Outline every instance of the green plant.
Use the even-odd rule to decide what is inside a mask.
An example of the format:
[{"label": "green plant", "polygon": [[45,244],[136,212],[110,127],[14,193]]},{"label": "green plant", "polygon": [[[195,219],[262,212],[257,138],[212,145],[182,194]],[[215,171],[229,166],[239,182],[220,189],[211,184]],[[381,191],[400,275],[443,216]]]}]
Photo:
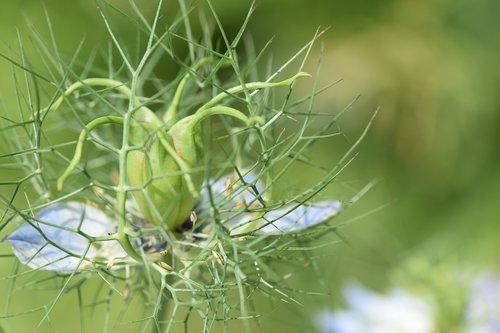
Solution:
[{"label": "green plant", "polygon": [[[20,63],[8,58],[24,76],[26,84],[23,88],[14,75],[19,98],[19,116],[6,116],[0,133],[6,141],[1,168],[18,170],[22,175],[12,174],[0,184],[12,187],[10,197],[1,196],[3,209],[0,231],[23,223],[6,237],[18,259],[33,270],[16,271],[9,279],[14,283],[41,270],[56,272],[32,283],[43,288],[46,283],[56,289],[56,295],[47,302],[22,313],[42,311],[41,324],[50,323],[53,311],[66,294],[77,293],[82,322],[104,303],[104,330],[116,329],[109,321],[136,323],[144,330],[169,332],[180,326],[186,331],[198,321],[205,331],[228,329],[231,322],[240,321],[250,331],[250,318],[257,318],[260,312],[252,307],[252,296],[257,292],[291,302],[295,301],[283,287],[287,280],[274,271],[273,262],[296,259],[295,253],[313,248],[309,243],[333,228],[325,224],[313,229],[308,228],[327,221],[341,211],[341,203],[336,200],[316,200],[319,193],[341,173],[367,130],[340,158],[338,164],[326,170],[315,166],[305,153],[316,141],[338,135],[331,128],[346,109],[332,116],[319,129],[313,122],[314,97],[327,89],[314,86],[311,95],[292,101],[296,79],[309,76],[301,71],[319,33],[285,64],[267,75],[265,80],[249,80],[258,76],[258,62],[265,50],[243,62],[236,52],[253,8],[234,38],[229,39],[210,1],[208,7],[219,29],[222,46],[212,46],[210,29],[204,30],[204,38],[194,39],[190,21],[191,10],[180,0],[180,13],[170,24],[162,21],[163,4],[161,0],[150,23],[133,2],[134,18],[105,2],[101,2],[103,17],[112,43],[119,56],[118,65],[112,51],[107,56],[107,68],[103,69],[91,61],[79,66],[76,56],[67,63],[56,49],[39,38],[40,55],[46,66],[43,73],[32,68],[24,57]],[[275,187],[290,167],[297,163],[303,163],[323,174],[321,181],[307,190],[293,189],[283,196],[276,195]],[[126,47],[112,27],[109,11],[126,17],[147,39],[139,44],[140,56],[134,59],[135,51]],[[181,65],[181,74],[169,82],[154,74],[166,57]],[[141,311],[126,315],[110,306],[117,299]],[[300,68],[284,80],[275,78],[301,58]],[[188,55],[182,61],[175,51],[175,42],[183,42]],[[98,284],[96,295],[88,302],[87,284]],[[294,129],[286,120],[294,117],[302,119]],[[222,114],[217,123],[206,118]],[[285,94],[274,92],[281,87]]]}]

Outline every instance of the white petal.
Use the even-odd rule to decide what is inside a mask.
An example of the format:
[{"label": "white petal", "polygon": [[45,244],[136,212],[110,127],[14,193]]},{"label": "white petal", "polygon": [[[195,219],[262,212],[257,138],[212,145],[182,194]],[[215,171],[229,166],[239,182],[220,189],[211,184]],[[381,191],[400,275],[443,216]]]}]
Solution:
[{"label": "white petal", "polygon": [[[77,270],[90,267],[92,260],[98,258],[102,260],[127,257],[125,253],[117,241],[108,241],[90,244],[87,238],[77,232],[79,231],[93,237],[105,236],[110,232],[114,232],[115,224],[109,217],[97,208],[77,202],[69,202],[67,203],[56,203],[41,210],[36,216],[36,220],[24,224],[5,239],[12,247],[13,252],[21,262],[32,268],[55,271],[61,273],[70,273]],[[82,262],[82,256],[86,256]]]}]

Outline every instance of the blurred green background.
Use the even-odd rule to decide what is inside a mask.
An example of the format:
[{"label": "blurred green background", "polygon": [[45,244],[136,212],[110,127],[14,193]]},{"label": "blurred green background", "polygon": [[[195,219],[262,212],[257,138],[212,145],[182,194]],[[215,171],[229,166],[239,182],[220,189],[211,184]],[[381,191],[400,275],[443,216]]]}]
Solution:
[{"label": "blurred green background", "polygon": [[[359,149],[359,155],[341,178],[360,188],[373,179],[380,179],[377,185],[358,203],[338,218],[338,223],[348,223],[341,231],[349,243],[329,248],[319,263],[325,286],[317,284],[312,272],[299,273],[296,283],[305,290],[328,292],[330,296],[302,296],[303,307],[286,304],[280,306],[261,304],[270,311],[262,319],[261,331],[288,332],[310,331],[314,311],[339,305],[341,287],[346,281],[357,280],[379,289],[389,284],[390,271],[412,256],[428,257],[435,261],[452,261],[462,268],[500,265],[500,156],[498,146],[500,142],[500,42],[498,17],[500,2],[493,0],[468,1],[464,0],[354,0],[261,0],[246,31],[258,48],[275,35],[271,48],[274,64],[279,64],[310,40],[318,27],[331,27],[313,50],[307,69],[313,72],[323,44],[322,65],[318,82],[323,85],[343,78],[341,82],[316,100],[316,110],[322,112],[337,111],[357,95],[362,96],[339,124],[347,142],[354,142],[375,109],[381,107],[374,126]],[[17,32],[27,35],[26,18],[46,34],[44,7],[50,17],[61,53],[71,55],[80,41],[85,38],[82,56],[109,39],[95,2],[87,0],[61,1],[18,0],[3,3],[0,13],[0,52],[15,57]],[[219,0],[214,3],[225,28],[230,32],[237,32],[252,2]],[[15,105],[10,63],[2,60],[0,64],[0,92],[6,105]],[[39,320],[39,315],[0,320],[6,332],[30,331]],[[315,154],[322,164],[335,163],[338,156],[334,152],[338,139],[316,147]],[[79,313],[64,314],[62,305],[53,321],[66,318],[68,322],[43,329],[67,332]],[[11,260],[0,262],[2,272],[10,272]],[[117,22],[115,28],[127,35],[131,28]],[[153,10],[153,1],[139,1],[141,8]],[[4,299],[8,287],[1,285],[0,299]],[[37,297],[26,294],[26,302],[36,302]],[[63,304],[76,304],[74,299],[66,299]],[[342,189],[331,188],[331,193],[342,193]],[[7,245],[0,245],[3,252],[8,252]],[[121,5],[127,1],[112,1]]]}]

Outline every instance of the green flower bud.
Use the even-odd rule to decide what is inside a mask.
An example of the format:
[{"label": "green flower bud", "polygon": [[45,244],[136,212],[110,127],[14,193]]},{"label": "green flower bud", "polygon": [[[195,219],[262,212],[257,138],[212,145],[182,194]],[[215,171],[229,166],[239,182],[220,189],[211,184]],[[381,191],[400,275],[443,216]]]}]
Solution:
[{"label": "green flower bud", "polygon": [[[80,133],[74,155],[69,166],[58,180],[57,185],[61,191],[65,180],[77,166],[81,158],[83,146],[89,133],[99,126],[107,124],[123,125],[128,136],[128,147],[123,147],[124,159],[120,159],[120,174],[126,176],[120,180],[120,189],[117,194],[120,209],[125,210],[126,194],[122,180],[129,186],[142,214],[152,223],[157,224],[165,223],[170,230],[177,230],[189,216],[198,199],[203,181],[203,171],[200,167],[204,151],[199,132],[199,124],[207,117],[219,114],[228,115],[243,121],[248,125],[264,122],[262,118],[258,117],[249,118],[238,110],[219,104],[225,99],[236,94],[246,91],[290,85],[300,77],[310,76],[301,72],[288,79],[277,82],[254,82],[234,87],[218,94],[198,109],[193,115],[177,120],[177,107],[185,85],[190,73],[185,76],[179,85],[171,105],[161,121],[150,109],[141,105],[139,100],[133,96],[130,89],[118,81],[100,78],[90,78],[72,85],[47,110],[42,110],[43,114],[59,107],[66,96],[78,89],[87,86],[104,86],[115,89],[131,99],[136,108],[135,113],[131,118],[114,116],[103,116],[90,121]],[[125,219],[122,211],[119,223],[119,233],[122,237],[122,246],[128,245],[131,254],[139,258],[130,245],[124,232]],[[207,60],[202,60],[193,68],[197,68]]]},{"label": "green flower bud", "polygon": [[213,115],[222,114],[231,116],[241,120],[249,125],[253,121],[236,109],[224,106],[217,106],[211,108],[201,109],[193,115],[185,117],[177,122],[165,133],[161,129],[157,129],[149,140],[145,138],[146,130],[142,127],[137,126],[133,129],[132,138],[138,142],[132,142],[133,146],[146,143],[146,151],[130,151],[127,160],[127,178],[130,185],[142,188],[142,192],[138,190],[133,193],[141,211],[149,221],[156,224],[165,223],[171,231],[179,228],[189,216],[199,196],[203,181],[203,172],[199,167],[203,159],[204,150],[200,136],[200,123],[206,118]]},{"label": "green flower bud", "polygon": [[[202,149],[197,128],[190,126],[189,117],[178,122],[167,132],[154,132],[149,139],[144,140],[142,135],[134,133],[133,137],[139,141],[130,143],[136,145],[145,144],[145,150],[136,150],[129,152],[127,159],[127,177],[129,185],[143,189],[132,192],[142,213],[149,221],[156,224],[165,223],[170,230],[174,230],[181,226],[189,215],[197,201],[202,184],[202,172],[194,170],[199,164],[202,159]],[[145,132],[143,128],[135,128],[134,131]]]}]

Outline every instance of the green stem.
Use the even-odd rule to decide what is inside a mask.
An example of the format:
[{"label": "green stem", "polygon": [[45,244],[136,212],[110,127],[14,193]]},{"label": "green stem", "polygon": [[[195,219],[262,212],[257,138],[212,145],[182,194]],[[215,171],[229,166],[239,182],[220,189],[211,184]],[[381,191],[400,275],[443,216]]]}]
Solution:
[{"label": "green stem", "polygon": [[[132,81],[132,90],[129,89],[129,106],[127,111],[123,118],[123,126],[122,142],[119,157],[119,168],[120,172],[119,176],[119,180],[116,197],[117,201],[116,207],[118,212],[118,239],[121,245],[128,255],[129,255],[138,262],[143,262],[142,256],[134,249],[126,232],[126,227],[127,223],[126,216],[127,190],[127,164],[128,154],[130,151],[129,142],[132,123],[135,112],[140,112],[140,109],[137,109],[135,102],[136,75],[134,74]],[[154,118],[159,123],[158,127],[161,127],[162,122],[153,114]]]},{"label": "green stem", "polygon": [[80,133],[75,150],[73,157],[70,164],[66,169],[62,175],[58,178],[57,183],[57,188],[60,192],[62,190],[64,183],[66,179],[76,167],[80,161],[83,149],[83,147],[89,133],[93,130],[99,126],[107,124],[123,124],[123,118],[116,116],[103,116],[95,119],[88,123]]},{"label": "green stem", "polygon": [[[84,143],[89,133],[99,126],[106,124],[123,124],[124,122],[122,117],[114,116],[105,116],[103,117],[97,118],[87,124],[80,134],[72,161],[61,177],[60,176],[57,182],[58,191],[62,189],[65,180],[77,166],[81,158]],[[118,236],[109,237],[109,239],[117,239],[120,244],[127,254],[135,260],[142,263],[142,258],[133,247],[125,230],[125,220],[119,216],[118,231]],[[124,200],[126,196],[125,193],[118,192],[117,196],[119,202]]]},{"label": "green stem", "polygon": [[[118,240],[120,244],[126,253],[131,257],[138,262],[142,262],[144,261],[143,257],[139,254],[137,252],[131,244],[127,234],[126,234],[124,225],[124,221],[120,221],[118,224]],[[117,197],[119,198],[120,197],[120,193],[118,193]]]},{"label": "green stem", "polygon": [[[157,314],[159,325],[159,327],[157,328],[156,325],[153,325],[153,333],[161,333],[166,332],[167,324],[167,320],[170,297],[167,293],[168,291],[164,284],[169,283],[165,280],[169,277],[165,275],[162,279],[162,284],[160,292],[161,293],[159,302],[157,310]],[[170,281],[171,284],[174,281]],[[168,280],[172,280],[171,278]],[[157,330],[159,328],[159,331]]]},{"label": "green stem", "polygon": [[[126,156],[129,150],[127,143],[128,139],[129,125],[131,121],[132,113],[127,113],[124,118],[116,116],[107,116],[98,118],[93,120],[87,124],[80,134],[75,153],[70,164],[61,177],[57,181],[58,190],[62,188],[65,180],[77,166],[81,158],[83,146],[88,134],[97,127],[104,124],[122,124],[124,128],[124,132],[122,146],[122,155],[120,158],[120,182],[117,194],[117,204],[119,212],[118,221],[118,234],[117,239],[128,255],[138,262],[142,262],[143,258],[138,254],[130,242],[125,228],[126,224],[124,208],[126,203],[125,178]],[[135,108],[138,116],[133,121],[151,124],[158,128],[163,126],[162,121],[155,115],[153,111],[146,107],[141,105],[141,103],[128,87],[119,81],[102,78],[89,78],[72,84],[63,93],[50,107],[43,110],[44,115],[59,108],[67,96],[80,88],[92,86],[102,86],[114,89],[128,98],[131,107]]]},{"label": "green stem", "polygon": [[202,66],[207,63],[210,59],[205,57],[199,60],[193,67],[188,69],[188,71],[181,80],[177,88],[171,103],[169,107],[165,113],[163,117],[163,121],[168,124],[172,122],[172,123],[176,121],[179,104],[186,85],[189,80],[195,71],[196,71]]},{"label": "green stem", "polygon": [[198,109],[196,112],[197,113],[201,111],[212,107],[219,103],[226,98],[239,93],[249,90],[256,90],[265,88],[278,87],[288,86],[298,79],[302,77],[308,77],[311,75],[304,72],[300,72],[295,75],[289,79],[277,82],[253,82],[243,85],[236,86],[225,91],[217,95]]}]

